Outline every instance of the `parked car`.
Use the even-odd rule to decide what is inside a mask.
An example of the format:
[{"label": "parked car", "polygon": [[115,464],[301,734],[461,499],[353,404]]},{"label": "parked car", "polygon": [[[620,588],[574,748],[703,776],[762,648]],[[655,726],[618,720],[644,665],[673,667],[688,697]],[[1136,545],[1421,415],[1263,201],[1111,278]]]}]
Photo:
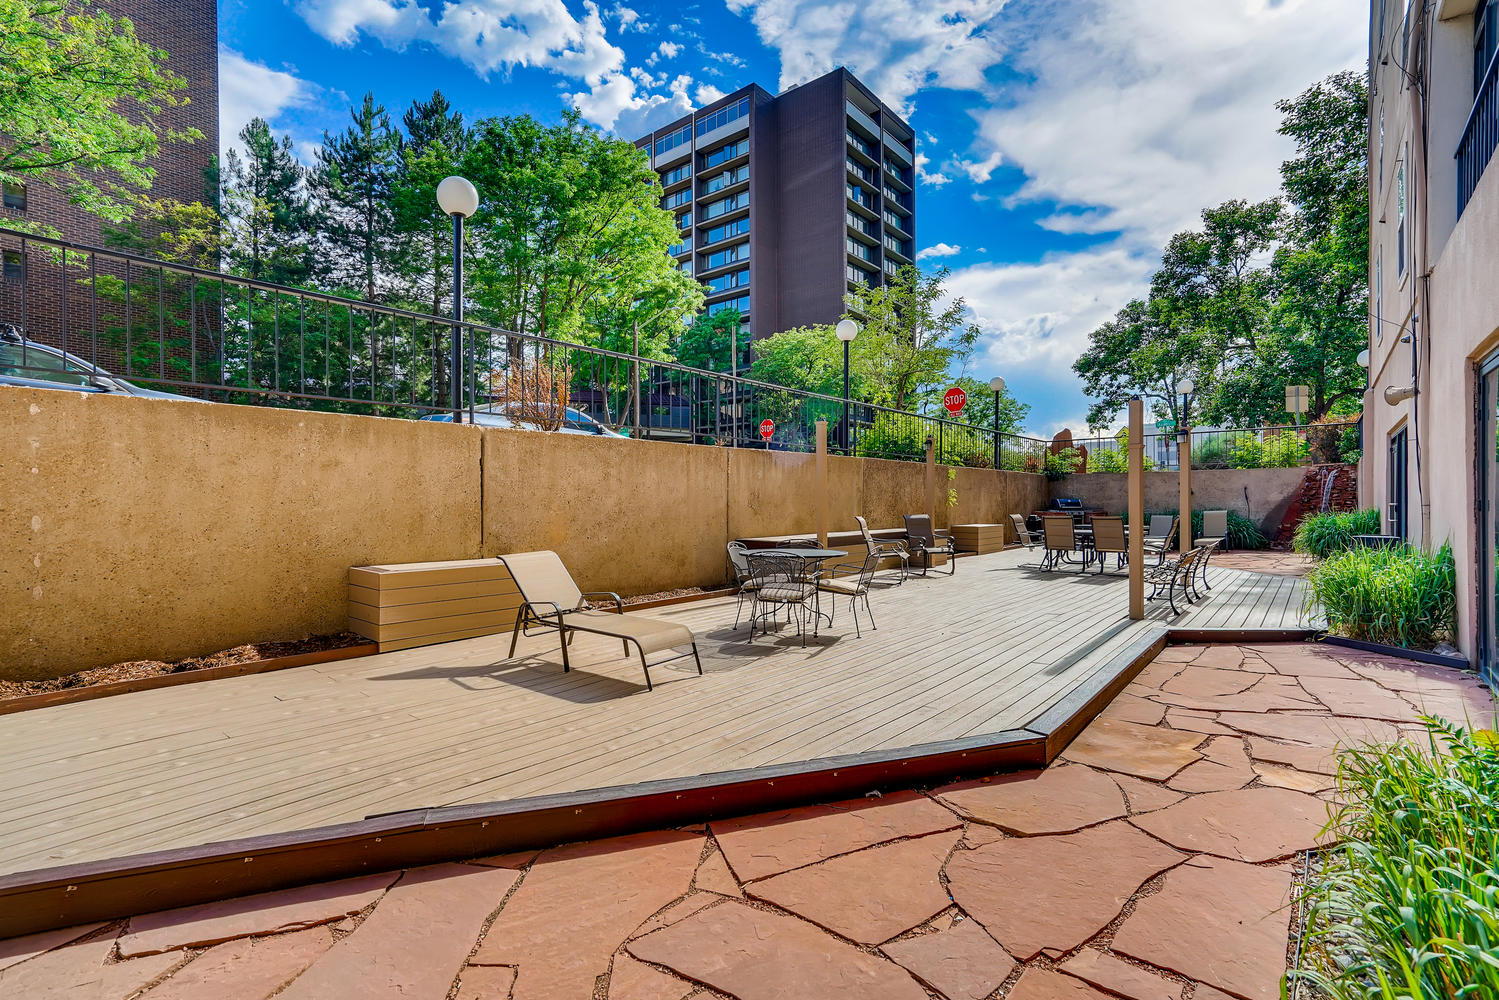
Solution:
[{"label": "parked car", "polygon": [[[482,426],[527,430],[548,430],[533,419],[522,416],[523,410],[521,404],[501,402],[475,409],[472,423]],[[557,433],[622,438],[629,436],[610,429],[580,410],[570,406],[565,408]],[[453,413],[438,413],[425,416],[421,420],[439,422],[453,422]],[[466,411],[462,417],[463,422],[468,422],[469,415]],[[535,410],[535,404],[530,404],[528,408]]]},{"label": "parked car", "polygon": [[152,398],[189,399],[193,397],[142,387],[118,377],[70,353],[27,339],[14,326],[0,325],[0,386],[7,385],[94,393],[121,394]]}]

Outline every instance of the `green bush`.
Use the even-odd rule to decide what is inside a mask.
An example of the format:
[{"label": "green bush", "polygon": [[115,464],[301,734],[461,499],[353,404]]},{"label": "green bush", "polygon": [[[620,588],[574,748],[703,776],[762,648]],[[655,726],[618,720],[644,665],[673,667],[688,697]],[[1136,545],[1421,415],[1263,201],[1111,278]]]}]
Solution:
[{"label": "green bush", "polygon": [[1361,440],[1358,425],[1351,425],[1344,428],[1340,433],[1337,446],[1340,460],[1348,464],[1355,464],[1360,461],[1362,454]]},{"label": "green bush", "polygon": [[[1223,548],[1238,550],[1260,550],[1268,547],[1269,542],[1255,522],[1236,511],[1228,511],[1228,533]],[[1203,521],[1203,511],[1193,511],[1193,538],[1202,537]],[[1176,516],[1177,510],[1155,510],[1146,512],[1146,523],[1151,517],[1159,515]],[[1127,524],[1129,518],[1126,512],[1125,519]]]},{"label": "green bush", "polygon": [[1411,547],[1385,548],[1350,548],[1319,563],[1306,575],[1308,609],[1322,611],[1333,634],[1413,649],[1429,649],[1455,632],[1455,565],[1450,546],[1446,545],[1432,555]]},{"label": "green bush", "polygon": [[[1492,732],[1472,733],[1432,720],[1426,747],[1409,743],[1348,749],[1340,753],[1337,782],[1344,804],[1331,826],[1344,841],[1310,877],[1307,932],[1301,967],[1292,974],[1331,1000],[1389,1000],[1499,997],[1499,809],[1499,759]],[[1472,720],[1472,725],[1494,725],[1490,720]]]},{"label": "green bush", "polygon": [[1329,512],[1306,515],[1298,525],[1293,538],[1293,547],[1295,551],[1323,559],[1354,546],[1353,536],[1377,534],[1381,531],[1381,520],[1377,510],[1371,508],[1349,512]]},{"label": "green bush", "polygon": [[[1227,459],[1229,467],[1237,469],[1280,468],[1292,468],[1308,464],[1310,457],[1310,447],[1305,439],[1293,431],[1284,431],[1268,434],[1261,439],[1248,435],[1241,436],[1229,447]],[[1199,461],[1194,457],[1194,466]]]},{"label": "green bush", "polygon": [[1045,457],[1043,468],[1044,473],[1049,480],[1059,480],[1076,472],[1082,461],[1082,456],[1076,448],[1068,447]]}]

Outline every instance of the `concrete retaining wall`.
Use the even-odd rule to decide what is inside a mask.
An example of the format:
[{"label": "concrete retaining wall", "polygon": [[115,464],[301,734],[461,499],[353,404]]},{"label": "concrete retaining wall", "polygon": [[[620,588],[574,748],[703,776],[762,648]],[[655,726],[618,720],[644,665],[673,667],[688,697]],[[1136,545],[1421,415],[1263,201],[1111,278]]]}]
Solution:
[{"label": "concrete retaining wall", "polygon": [[[130,659],[176,659],[246,643],[343,629],[348,566],[468,558],[539,548],[557,549],[584,588],[635,594],[723,582],[728,538],[816,531],[818,491],[816,456],[492,429],[302,411],[0,388],[0,462],[5,500],[0,525],[0,679],[45,678]],[[828,461],[830,530],[851,529],[854,513],[864,513],[875,527],[898,526],[901,514],[927,509],[927,468],[918,463],[832,457]],[[992,522],[1045,504],[1048,485],[1041,476],[960,468],[952,481],[942,466],[934,470],[937,523]],[[945,505],[947,488],[956,490],[956,506]]]},{"label": "concrete retaining wall", "polygon": [[[1256,522],[1268,538],[1274,538],[1289,505],[1307,472],[1306,468],[1271,468],[1265,469],[1194,470],[1192,474],[1193,508],[1199,510],[1232,509]],[[1066,477],[1050,484],[1050,496],[1080,497],[1089,508],[1123,512],[1127,502],[1127,478],[1126,474],[1090,473]],[[1179,499],[1179,481],[1177,472],[1146,472],[1146,510],[1176,510]]]}]

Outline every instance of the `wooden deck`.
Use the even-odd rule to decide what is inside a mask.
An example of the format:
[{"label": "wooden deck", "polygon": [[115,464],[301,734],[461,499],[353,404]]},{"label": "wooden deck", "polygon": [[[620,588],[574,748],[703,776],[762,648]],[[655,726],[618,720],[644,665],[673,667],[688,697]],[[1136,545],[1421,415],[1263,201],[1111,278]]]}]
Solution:
[{"label": "wooden deck", "polygon": [[344,822],[403,810],[508,799],[873,751],[1023,728],[1097,672],[1110,655],[1148,631],[1165,627],[1281,628],[1303,626],[1299,578],[1215,569],[1212,595],[1178,619],[1154,604],[1150,621],[1125,619],[1126,583],[1122,576],[1039,571],[1036,554],[1014,550],[961,559],[955,578],[942,575],[881,588],[871,597],[879,628],[857,638],[841,601],[836,625],[803,649],[792,634],[747,640],[728,598],[649,611],[685,623],[699,634],[705,677],[681,660],[652,671],[657,690],[646,692],[637,662],[621,660],[615,643],[579,636],[570,675],[562,674],[554,640],[522,640],[521,656],[507,661],[508,636],[479,638],[266,674],[206,682],[0,717],[0,749],[8,765],[0,779],[0,875]]}]

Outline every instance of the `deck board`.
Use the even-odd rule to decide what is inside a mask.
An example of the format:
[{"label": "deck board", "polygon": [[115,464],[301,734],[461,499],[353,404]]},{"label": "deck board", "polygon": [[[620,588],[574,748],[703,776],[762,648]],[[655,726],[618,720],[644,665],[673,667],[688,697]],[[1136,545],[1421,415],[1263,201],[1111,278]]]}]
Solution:
[{"label": "deck board", "polygon": [[843,601],[836,625],[804,648],[789,634],[754,639],[733,628],[734,600],[716,599],[647,612],[687,624],[699,635],[705,676],[681,661],[652,670],[656,691],[644,691],[638,663],[621,659],[613,641],[581,636],[574,647],[574,672],[562,674],[554,641],[524,638],[515,660],[507,659],[509,636],[490,637],[114,697],[0,717],[0,749],[10,765],[0,780],[0,875],[347,821],[400,810],[489,801],[880,750],[1021,728],[1101,670],[1113,653],[1161,625],[1281,627],[1301,626],[1301,580],[1215,567],[1213,592],[1179,617],[1157,601],[1143,623],[1125,619],[1127,586],[1123,575],[1038,570],[1038,553],[1013,550],[960,559],[956,576],[937,575],[880,587],[871,598],[879,626],[856,638]]}]

